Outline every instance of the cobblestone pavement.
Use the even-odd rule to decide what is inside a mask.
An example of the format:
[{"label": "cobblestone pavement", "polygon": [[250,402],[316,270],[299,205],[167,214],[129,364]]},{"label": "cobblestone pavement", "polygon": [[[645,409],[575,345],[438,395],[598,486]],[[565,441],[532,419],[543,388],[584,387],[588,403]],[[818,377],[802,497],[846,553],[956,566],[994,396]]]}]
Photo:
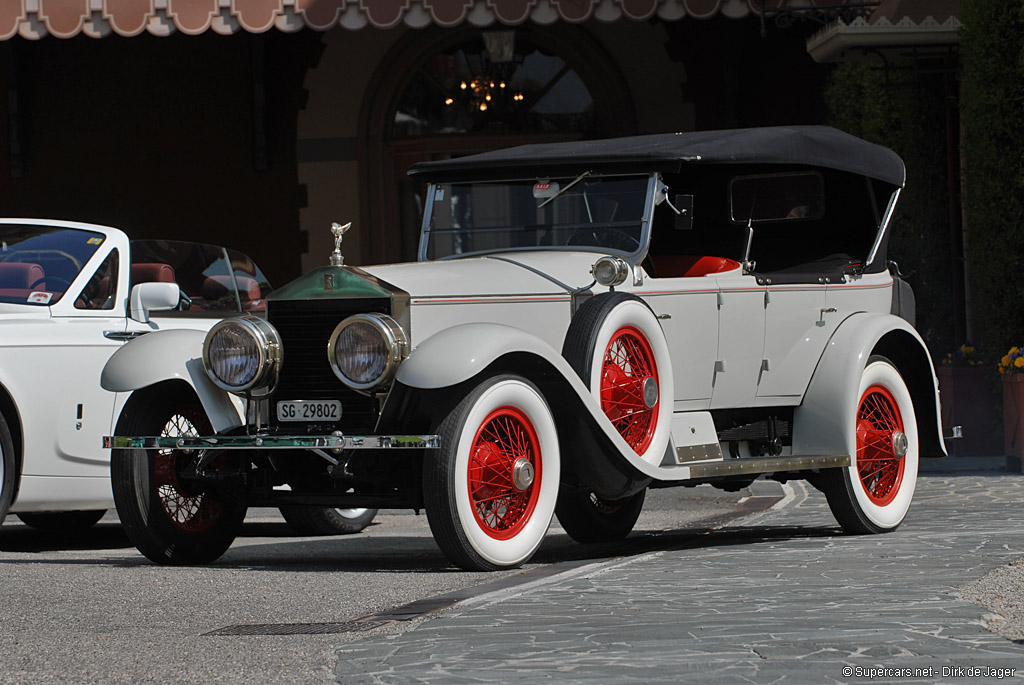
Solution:
[{"label": "cobblestone pavement", "polygon": [[[710,534],[682,539],[672,548],[586,565],[530,584],[474,597],[447,612],[412,622],[404,633],[370,636],[337,649],[336,676],[341,683],[376,682],[468,683],[479,682],[715,682],[800,683],[863,682],[990,682],[1005,676],[1024,680],[1024,641],[1011,641],[988,631],[988,621],[999,620],[984,607],[960,597],[961,588],[1024,557],[1024,477],[999,471],[922,473],[913,506],[904,525],[893,534],[870,536],[841,535],[822,495],[800,481],[786,485],[787,498],[771,510]],[[914,673],[867,669],[921,669]]]}]

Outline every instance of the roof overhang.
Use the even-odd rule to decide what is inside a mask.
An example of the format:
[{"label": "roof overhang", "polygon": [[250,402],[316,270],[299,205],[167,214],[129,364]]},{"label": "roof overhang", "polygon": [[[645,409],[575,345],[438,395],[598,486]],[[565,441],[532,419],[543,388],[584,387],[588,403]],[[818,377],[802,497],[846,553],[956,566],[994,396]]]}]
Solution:
[{"label": "roof overhang", "polygon": [[[867,19],[857,18],[848,23],[841,20],[832,23],[817,32],[807,40],[807,51],[816,62],[856,61],[882,57],[889,58],[906,56],[935,49],[946,50],[959,44],[961,24],[958,17],[959,2],[952,3],[945,0],[931,4],[927,15],[908,13],[875,14]],[[887,2],[882,6],[892,5],[898,8],[900,2]]]},{"label": "roof overhang", "polygon": [[687,17],[706,19],[719,15],[742,19],[761,7],[761,0],[0,0],[0,41],[17,36],[34,40],[50,35],[65,39],[81,34],[100,39],[108,35],[133,36],[146,32],[160,37],[179,32],[193,36],[210,30],[227,35],[243,30],[257,34],[273,29],[291,33],[306,28],[325,31],[340,25],[347,29],[441,26],[450,27],[466,23],[478,27],[519,24],[528,21],[546,26],[558,21],[576,23],[592,19],[610,22],[621,19],[646,20],[656,16],[664,20],[678,20]]}]

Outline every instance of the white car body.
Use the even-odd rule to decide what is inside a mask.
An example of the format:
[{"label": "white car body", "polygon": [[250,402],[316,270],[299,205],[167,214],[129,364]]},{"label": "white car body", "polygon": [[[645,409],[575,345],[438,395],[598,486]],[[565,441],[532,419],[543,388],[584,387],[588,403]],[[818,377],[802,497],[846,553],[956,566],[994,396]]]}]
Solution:
[{"label": "white car body", "polygon": [[[113,508],[109,467],[110,452],[102,448],[102,437],[108,435],[127,395],[105,391],[100,385],[100,374],[108,359],[128,340],[154,331],[190,330],[202,335],[227,312],[205,312],[200,315],[150,316],[148,309],[168,309],[179,304],[179,288],[174,283],[142,283],[130,293],[130,269],[120,267],[110,309],[85,309],[76,307],[76,300],[99,267],[113,253],[118,253],[121,266],[131,264],[131,242],[123,232],[115,228],[75,222],[27,219],[0,219],[0,226],[58,228],[93,236],[100,244],[71,283],[64,287],[65,295],[52,304],[0,302],[0,407],[9,426],[15,447],[14,498],[7,512],[0,506],[0,521],[6,513],[100,510]],[[13,255],[4,242],[0,262]]]},{"label": "white car body", "polygon": [[[531,146],[415,166],[410,173],[429,182],[418,263],[345,268],[340,248],[345,227],[335,226],[336,250],[326,265],[277,291],[268,300],[268,329],[241,323],[216,330],[184,352],[164,333],[131,344],[111,360],[104,373],[104,388],[138,394],[139,407],[155,406],[146,389],[185,366],[203,364],[217,389],[185,377],[216,429],[216,435],[138,434],[118,427],[109,443],[120,449],[122,500],[140,521],[161,517],[159,504],[139,512],[132,481],[149,478],[135,450],[182,449],[175,458],[194,489],[217,501],[272,505],[281,500],[273,484],[289,485],[288,497],[305,505],[425,507],[436,539],[453,562],[466,568],[489,569],[519,565],[534,552],[555,508],[566,531],[582,542],[627,535],[648,488],[705,483],[734,490],[759,476],[807,479],[824,490],[841,525],[857,532],[882,532],[900,525],[913,495],[919,457],[944,457],[937,382],[925,344],[913,327],[912,294],[885,257],[890,218],[904,181],[903,163],[893,152],[821,126],[679,134]],[[152,560],[173,563],[216,558],[233,536],[227,523],[211,544],[150,524],[128,533]],[[165,554],[173,539],[203,546],[198,556]],[[232,395],[249,399],[246,417],[223,411]],[[305,450],[306,456],[275,456],[276,449]],[[546,479],[559,477],[557,496]]]}]

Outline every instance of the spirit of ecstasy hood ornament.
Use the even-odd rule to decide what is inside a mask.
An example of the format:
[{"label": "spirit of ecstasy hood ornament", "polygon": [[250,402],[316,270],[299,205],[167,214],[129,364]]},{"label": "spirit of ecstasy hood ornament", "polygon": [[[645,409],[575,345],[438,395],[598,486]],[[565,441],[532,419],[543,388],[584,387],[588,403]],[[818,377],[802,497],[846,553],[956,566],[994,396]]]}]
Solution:
[{"label": "spirit of ecstasy hood ornament", "polygon": [[343,235],[352,227],[352,222],[341,225],[336,222],[332,222],[331,231],[334,236],[335,244],[334,250],[329,259],[330,266],[342,266],[344,263],[344,258],[341,252],[341,246]]}]

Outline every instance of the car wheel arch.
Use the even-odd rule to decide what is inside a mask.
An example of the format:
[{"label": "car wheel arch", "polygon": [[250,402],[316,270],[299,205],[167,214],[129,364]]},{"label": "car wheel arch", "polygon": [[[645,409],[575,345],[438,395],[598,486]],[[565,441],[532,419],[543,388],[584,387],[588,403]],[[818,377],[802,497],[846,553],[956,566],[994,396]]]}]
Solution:
[{"label": "car wheel arch", "polygon": [[15,465],[15,473],[14,494],[11,502],[16,501],[20,487],[21,475],[23,471],[24,437],[24,431],[21,417],[13,398],[5,386],[0,382],[0,411],[7,422],[13,445]]},{"label": "car wheel arch", "polygon": [[[437,425],[462,398],[486,378],[506,374],[517,375],[533,383],[545,398],[555,418],[560,449],[563,474],[584,484],[602,498],[619,499],[633,495],[648,486],[652,479],[632,467],[626,459],[620,457],[618,447],[608,439],[584,405],[582,398],[570,382],[552,361],[530,351],[517,351],[501,355],[472,377],[450,386],[439,388],[416,388],[399,383],[395,383],[384,407],[377,428],[378,432],[387,432],[390,427],[426,431]],[[609,455],[609,458],[595,458],[594,454]],[[410,413],[415,417],[410,427]]]},{"label": "car wheel arch", "polygon": [[925,457],[938,457],[945,456],[945,450],[940,438],[939,409],[936,400],[934,374],[931,360],[926,351],[916,344],[914,338],[905,331],[895,329],[882,336],[871,351],[871,355],[880,355],[889,359],[903,378],[910,392],[912,401],[915,407],[921,445],[921,455]]}]

